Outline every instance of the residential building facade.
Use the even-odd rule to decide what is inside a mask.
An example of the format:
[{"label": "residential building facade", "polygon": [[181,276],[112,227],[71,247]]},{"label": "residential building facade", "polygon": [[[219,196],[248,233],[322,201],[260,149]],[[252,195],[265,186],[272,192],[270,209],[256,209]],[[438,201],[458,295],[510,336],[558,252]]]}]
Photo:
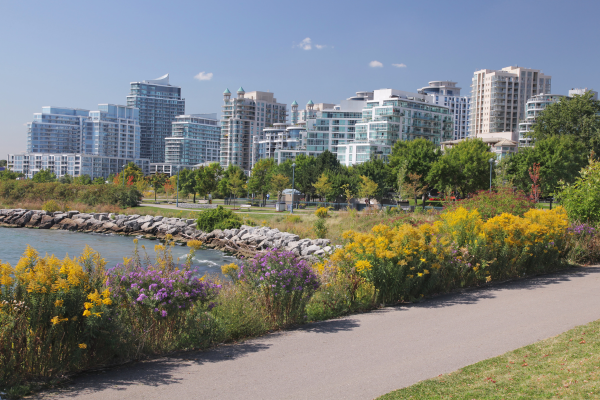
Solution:
[{"label": "residential building facade", "polygon": [[279,123],[286,123],[287,117],[286,104],[278,103],[272,92],[255,91],[246,93],[240,86],[236,98],[231,99],[231,92],[227,89],[224,93],[223,113],[221,123],[221,138],[220,163],[225,168],[231,165],[237,165],[249,174],[252,167],[252,160],[254,137],[261,134],[264,129]]},{"label": "residential building facade", "polygon": [[139,109],[139,119],[141,134],[141,158],[150,159],[152,163],[160,163],[165,161],[165,138],[171,137],[172,123],[176,116],[185,115],[185,99],[181,97],[181,88],[169,84],[169,75],[167,74],[157,79],[139,82],[132,82],[130,94],[127,98],[127,105]]},{"label": "residential building facade", "polygon": [[533,145],[533,140],[530,136],[533,131],[533,126],[535,123],[539,114],[544,111],[548,105],[559,102],[562,98],[566,97],[564,95],[546,94],[539,94],[529,99],[526,104],[526,112],[523,120],[520,121],[519,126],[519,139],[518,137],[519,147],[529,147]]},{"label": "residential building facade", "polygon": [[453,136],[455,140],[459,139],[463,139],[469,136],[468,128],[469,124],[471,96],[461,96],[460,93],[461,88],[456,86],[457,82],[447,81],[430,81],[429,86],[419,89],[417,93],[431,95],[433,104],[447,106],[450,110],[454,117],[454,132]]},{"label": "residential building facade", "polygon": [[382,89],[374,91],[373,99],[368,101],[362,110],[362,119],[355,126],[355,132],[352,141],[337,146],[337,157],[340,163],[349,166],[362,163],[375,158],[387,159],[395,142],[399,140],[413,140],[417,138],[423,138],[429,140],[438,145],[443,141],[453,139],[453,115],[447,106],[436,105],[430,95],[407,92],[393,89]]},{"label": "residential building facade", "polygon": [[518,125],[520,120],[524,119],[527,101],[534,96],[544,93],[551,93],[551,76],[545,75],[539,70],[513,66],[497,70],[484,69],[475,72],[472,79],[471,106],[469,132],[471,137],[477,137],[483,133],[510,131],[517,133],[519,129]]},{"label": "residential building facade", "polygon": [[79,153],[109,157],[140,158],[140,129],[138,117],[138,109],[131,107],[109,104],[99,104],[98,111],[59,107],[42,107],[42,113],[35,113],[33,121],[28,124],[27,152],[34,153]]},{"label": "residential building facade", "polygon": [[142,172],[146,175],[150,172],[149,160],[145,159],[136,159],[117,157],[111,157],[79,153],[37,153],[10,154],[8,156],[8,165],[12,171],[23,174],[30,179],[38,172],[43,169],[49,169],[59,178],[68,174],[72,177],[78,177],[83,175],[87,175],[92,179],[100,177],[107,179],[111,174],[115,175],[119,173],[129,162],[133,162],[141,168]]},{"label": "residential building facade", "polygon": [[184,165],[191,166],[206,162],[219,162],[220,142],[220,128],[216,113],[211,114],[201,114],[181,115],[176,117],[172,123],[172,136],[165,138],[165,163],[169,164]]},{"label": "residential building facade", "polygon": [[296,158],[292,154],[300,150],[302,145],[301,141],[306,131],[304,127],[298,126],[289,126],[284,123],[277,123],[272,127],[266,128],[258,135],[254,136],[253,141],[253,154],[252,165],[256,164],[260,159],[271,158],[275,159],[278,163],[284,161],[289,158]]}]

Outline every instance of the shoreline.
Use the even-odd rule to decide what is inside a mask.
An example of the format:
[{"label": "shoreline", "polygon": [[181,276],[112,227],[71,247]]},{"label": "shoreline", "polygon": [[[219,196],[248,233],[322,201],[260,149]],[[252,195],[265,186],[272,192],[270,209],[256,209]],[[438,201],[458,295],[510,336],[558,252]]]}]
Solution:
[{"label": "shoreline", "polygon": [[139,236],[151,240],[163,240],[169,233],[177,243],[185,243],[191,240],[200,240],[206,248],[219,250],[238,257],[252,257],[273,248],[289,251],[308,261],[316,261],[334,251],[336,247],[330,246],[330,239],[301,239],[296,235],[267,227],[254,227],[243,225],[238,229],[217,230],[206,232],[197,229],[193,219],[167,218],[161,216],[116,214],[110,213],[81,213],[75,210],[66,212],[59,211],[51,213],[41,210],[13,209],[0,209],[0,226],[10,228],[20,228],[64,230],[85,233],[114,234],[124,236]]}]

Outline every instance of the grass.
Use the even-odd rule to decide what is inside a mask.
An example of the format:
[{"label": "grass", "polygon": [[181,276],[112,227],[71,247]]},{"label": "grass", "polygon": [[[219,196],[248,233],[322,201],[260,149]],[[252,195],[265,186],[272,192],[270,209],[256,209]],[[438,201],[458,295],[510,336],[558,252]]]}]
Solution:
[{"label": "grass", "polygon": [[557,336],[466,367],[457,371],[418,383],[412,386],[392,392],[380,397],[381,400],[417,399],[547,399],[564,398],[569,399],[600,398],[600,320],[575,328]]}]

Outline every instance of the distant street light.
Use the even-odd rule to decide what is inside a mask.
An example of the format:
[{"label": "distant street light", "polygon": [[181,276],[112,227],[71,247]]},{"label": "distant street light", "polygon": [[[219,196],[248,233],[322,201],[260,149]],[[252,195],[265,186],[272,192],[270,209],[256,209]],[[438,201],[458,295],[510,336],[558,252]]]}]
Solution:
[{"label": "distant street light", "polygon": [[177,195],[176,200],[176,207],[178,207],[178,196],[179,180],[179,169],[178,167],[177,176],[177,180],[176,191]]},{"label": "distant street light", "polygon": [[490,158],[489,160],[490,166],[490,192],[491,194],[492,186],[492,173],[493,165],[495,164],[495,160],[494,158]]},{"label": "distant street light", "polygon": [[291,214],[293,214],[293,210],[295,193],[295,168],[296,164],[294,162],[292,165],[293,171],[292,190],[292,201]]}]

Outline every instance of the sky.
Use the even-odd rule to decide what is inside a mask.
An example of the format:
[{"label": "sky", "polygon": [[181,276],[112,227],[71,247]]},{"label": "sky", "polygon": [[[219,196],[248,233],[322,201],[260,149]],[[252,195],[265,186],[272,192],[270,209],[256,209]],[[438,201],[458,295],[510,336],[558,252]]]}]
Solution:
[{"label": "sky", "polygon": [[552,76],[552,93],[564,94],[574,87],[600,88],[599,16],[600,2],[571,0],[419,1],[388,0],[368,1],[154,1],[24,1],[0,0],[0,156],[26,151],[27,123],[44,106],[60,106],[95,110],[100,103],[125,104],[131,82],[154,79],[169,72],[171,85],[181,86],[187,113],[220,113],[225,88],[235,92],[241,85],[247,92],[257,90],[274,92],[278,101],[289,105],[296,99],[302,108],[311,98],[315,103],[337,103],[359,91],[389,88],[415,92],[432,80],[450,80],[458,82],[463,95],[469,94],[472,72],[482,69],[499,69],[512,65],[538,69]]}]

